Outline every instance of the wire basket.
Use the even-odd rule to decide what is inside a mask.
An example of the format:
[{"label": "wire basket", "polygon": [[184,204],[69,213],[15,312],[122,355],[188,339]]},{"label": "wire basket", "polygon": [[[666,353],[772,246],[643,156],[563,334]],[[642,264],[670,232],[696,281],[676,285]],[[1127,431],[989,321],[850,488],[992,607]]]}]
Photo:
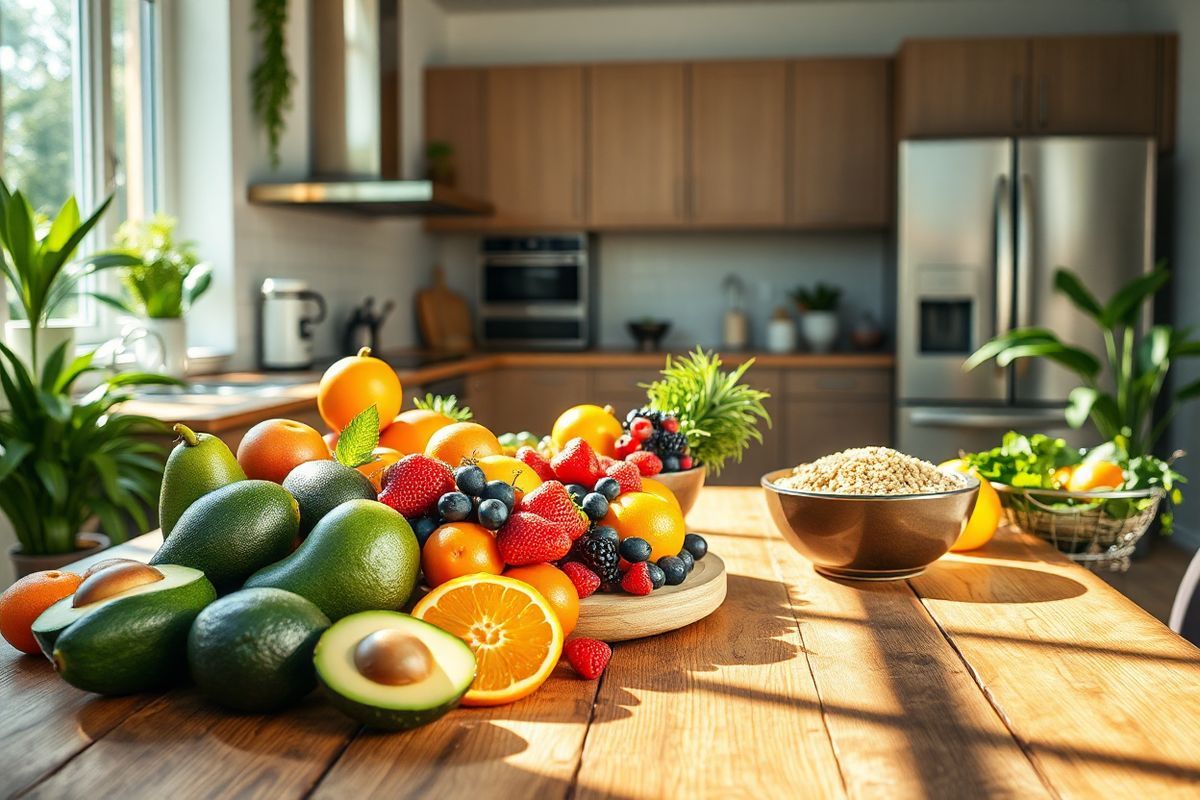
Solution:
[{"label": "wire basket", "polygon": [[1157,515],[1164,493],[1157,487],[1125,491],[1087,492],[1012,487],[1004,484],[991,483],[999,494],[1006,521],[1015,528],[1043,539],[1073,560],[1096,570],[1127,571],[1137,541],[1143,536]]}]

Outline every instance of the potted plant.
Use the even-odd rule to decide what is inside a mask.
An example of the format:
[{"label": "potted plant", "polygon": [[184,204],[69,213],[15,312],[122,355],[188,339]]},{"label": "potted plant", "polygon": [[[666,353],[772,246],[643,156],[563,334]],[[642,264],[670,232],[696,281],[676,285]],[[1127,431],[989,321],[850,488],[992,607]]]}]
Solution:
[{"label": "potted plant", "polygon": [[792,296],[801,312],[801,333],[813,352],[829,352],[837,341],[839,323],[837,311],[841,295],[841,289],[819,282],[812,291],[801,286],[793,292]]},{"label": "potted plant", "polygon": [[51,320],[51,316],[73,293],[80,279],[99,270],[134,263],[128,255],[107,252],[81,261],[71,261],[75,251],[111,203],[111,195],[87,220],[82,220],[74,197],[69,197],[52,220],[37,215],[19,190],[11,192],[4,181],[0,181],[0,266],[14,296],[12,305],[24,318],[10,320],[6,325],[5,337],[13,351],[37,374],[48,354],[64,343],[70,352],[74,343],[74,322]]},{"label": "potted plant", "polygon": [[[139,363],[144,368],[154,369],[175,378],[184,378],[187,368],[187,334],[184,316],[209,287],[211,282],[211,268],[199,260],[192,242],[175,240],[176,219],[157,213],[149,220],[128,220],[119,227],[115,238],[116,252],[129,256],[133,262],[123,270],[124,298],[94,292],[97,299],[139,319],[139,325],[150,335],[139,340]],[[146,353],[146,338],[157,340],[163,352],[153,361]]]},{"label": "potted plant", "polygon": [[454,153],[453,146],[448,142],[440,140],[431,140],[426,146],[426,171],[428,179],[435,183],[453,188],[456,182],[456,172],[453,161]]},{"label": "potted plant", "polygon": [[[144,508],[156,504],[166,451],[146,436],[166,429],[151,418],[115,412],[112,407],[130,397],[125,390],[133,386],[178,382],[148,373],[112,374],[80,399],[71,398],[75,383],[86,374],[96,372],[91,353],[74,357],[67,342],[62,342],[46,357],[40,375],[36,377],[10,348],[0,344],[0,382],[10,407],[0,414],[0,507],[14,526],[18,542],[9,552],[18,576],[58,567],[82,557],[81,551],[107,546],[109,537],[124,538],[127,520],[132,520],[142,532],[150,527]],[[79,533],[86,520],[97,517],[107,535]]]}]

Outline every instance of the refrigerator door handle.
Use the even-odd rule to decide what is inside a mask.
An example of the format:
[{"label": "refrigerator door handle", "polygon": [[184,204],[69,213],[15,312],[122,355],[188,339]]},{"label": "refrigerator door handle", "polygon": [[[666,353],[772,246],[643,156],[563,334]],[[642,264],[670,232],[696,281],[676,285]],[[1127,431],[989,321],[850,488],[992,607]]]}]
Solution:
[{"label": "refrigerator door handle", "polygon": [[1009,182],[1007,176],[1002,175],[997,178],[994,200],[995,242],[994,249],[995,309],[994,317],[995,327],[994,336],[999,336],[1009,331],[1013,323],[1012,315],[1013,307],[1012,213],[1009,198]]},{"label": "refrigerator door handle", "polygon": [[1019,298],[1016,311],[1016,325],[1020,328],[1028,327],[1032,324],[1033,308],[1033,253],[1034,235],[1033,182],[1031,176],[1026,173],[1021,175],[1018,190],[1018,231],[1016,269],[1017,293]]},{"label": "refrigerator door handle", "polygon": [[1060,426],[1065,424],[1064,410],[1047,410],[1043,413],[1020,413],[988,412],[939,408],[913,410],[910,419],[913,425],[923,427],[958,428],[994,428],[1027,429],[1048,426]]}]

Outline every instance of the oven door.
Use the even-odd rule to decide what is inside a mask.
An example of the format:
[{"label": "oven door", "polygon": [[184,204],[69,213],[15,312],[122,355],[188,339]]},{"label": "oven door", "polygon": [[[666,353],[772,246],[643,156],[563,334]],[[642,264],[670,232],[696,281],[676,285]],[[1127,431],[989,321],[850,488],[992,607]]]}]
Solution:
[{"label": "oven door", "polygon": [[494,308],[510,312],[527,306],[577,308],[586,303],[585,257],[580,254],[563,254],[548,253],[505,256],[489,256],[482,260],[480,283],[480,304],[483,309]]}]

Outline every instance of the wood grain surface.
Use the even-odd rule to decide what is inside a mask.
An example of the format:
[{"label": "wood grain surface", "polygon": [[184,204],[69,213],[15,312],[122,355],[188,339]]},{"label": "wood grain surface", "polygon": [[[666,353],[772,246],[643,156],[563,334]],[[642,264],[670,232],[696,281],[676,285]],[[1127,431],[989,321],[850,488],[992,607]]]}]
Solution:
[{"label": "wood grain surface", "polygon": [[[58,680],[46,662],[0,644],[0,797],[262,797],[616,797],[1194,797],[1200,784],[1200,653],[1095,577],[1031,539],[1005,532],[980,552],[947,556],[911,582],[866,585],[823,579],[771,529],[758,489],[706,487],[688,520],[727,566],[728,598],[712,615],[671,633],[615,644],[611,665],[599,682],[582,680],[564,665],[530,698],[496,709],[460,709],[417,731],[394,734],[368,732],[336,713],[316,693],[298,707],[277,716],[227,715],[184,686],[163,694],[106,699],[76,691]],[[153,552],[153,537],[122,546],[132,558]]]}]

